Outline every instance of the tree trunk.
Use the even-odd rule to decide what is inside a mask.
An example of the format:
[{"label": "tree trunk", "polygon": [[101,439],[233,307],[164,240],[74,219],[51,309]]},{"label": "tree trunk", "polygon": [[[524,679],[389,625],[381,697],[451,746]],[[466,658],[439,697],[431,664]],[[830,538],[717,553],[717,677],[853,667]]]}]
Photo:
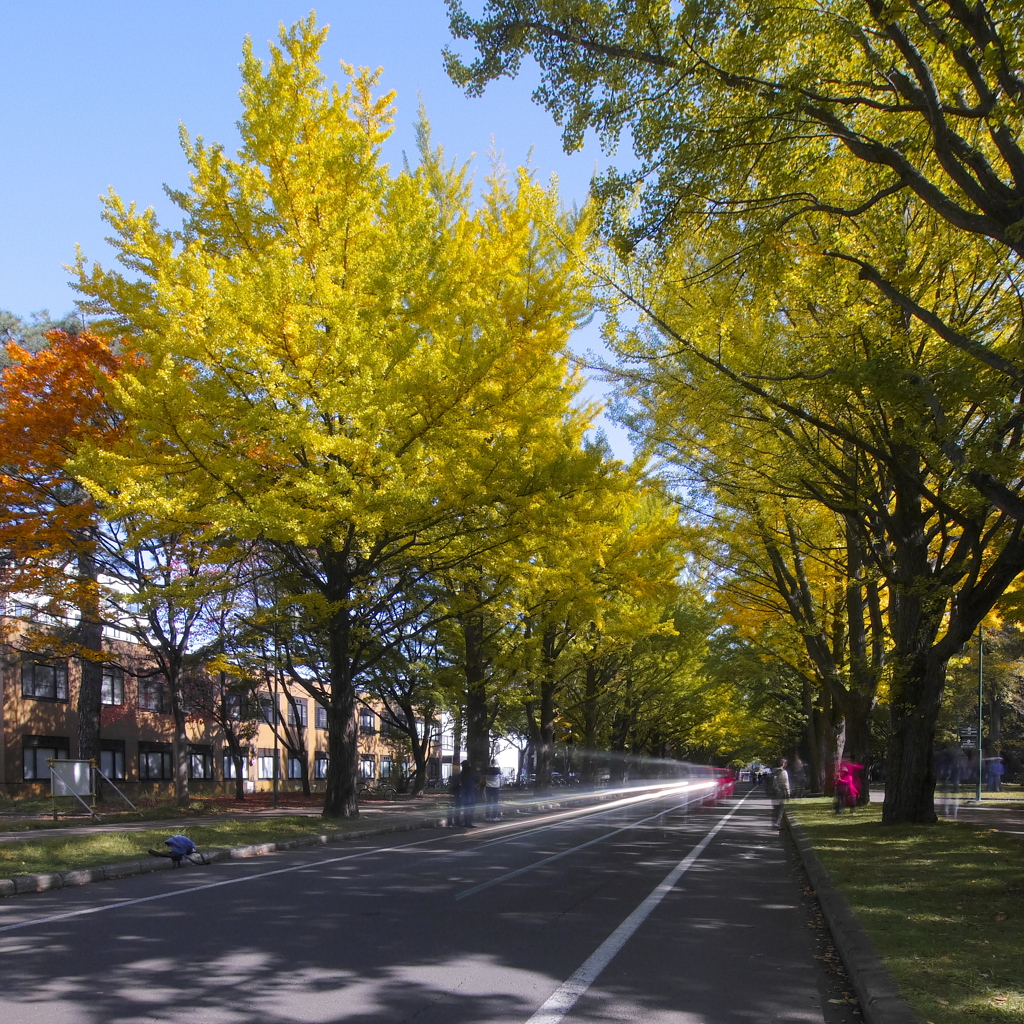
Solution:
[{"label": "tree trunk", "polygon": [[174,724],[174,733],[172,747],[172,755],[174,770],[175,801],[179,807],[188,807],[190,801],[189,782],[189,749],[183,695],[179,683],[176,679],[171,685],[171,695]]},{"label": "tree trunk", "polygon": [[77,705],[78,715],[78,757],[82,759],[99,759],[102,703],[103,650],[96,560],[91,536],[82,539],[83,548],[78,557],[78,571],[81,594],[79,609],[80,618],[76,631],[76,643],[83,653],[79,660],[81,674]]},{"label": "tree trunk", "polygon": [[845,724],[845,739],[842,756],[845,759],[864,766],[863,784],[858,794],[858,805],[864,805],[871,801],[867,783],[867,771],[871,759],[872,741],[871,718],[874,705],[874,696],[860,692],[852,692],[848,703]]},{"label": "tree trunk", "polygon": [[594,754],[597,748],[598,713],[598,698],[603,677],[603,671],[596,662],[590,661],[586,665],[582,706],[583,735],[581,740],[583,749],[581,771],[581,777],[584,785],[595,786],[597,779],[597,760]]},{"label": "tree trunk", "polygon": [[818,763],[821,774],[819,779],[820,791],[829,796],[833,795],[837,763],[841,756],[844,747],[845,733],[845,721],[838,709],[830,691],[827,687],[823,687],[821,706],[816,711],[816,730],[818,742]]},{"label": "tree trunk", "polygon": [[431,735],[433,728],[433,720],[432,713],[423,710],[423,724],[422,735],[417,734],[415,722],[415,709],[408,703],[399,705],[407,722],[410,726],[410,745],[414,767],[411,783],[411,795],[416,796],[424,791],[426,780],[427,756],[429,752]]},{"label": "tree trunk", "polygon": [[453,744],[452,765],[453,771],[461,764],[462,754],[463,714],[463,710],[461,704],[453,710]]},{"label": "tree trunk", "polygon": [[551,775],[553,767],[555,719],[554,708],[555,684],[551,679],[545,679],[541,682],[539,702],[537,706],[538,714],[538,739],[536,747],[536,770],[535,793],[539,795],[549,792],[551,785]]},{"label": "tree trunk", "polygon": [[241,744],[234,729],[232,720],[224,706],[223,695],[221,699],[222,717],[222,727],[234,770],[235,796],[236,800],[243,801],[245,797],[245,792],[242,768],[243,764],[243,754]]},{"label": "tree trunk", "polygon": [[817,714],[814,704],[814,695],[810,679],[806,676],[802,676],[802,691],[805,725],[806,756],[808,767],[808,789],[812,792],[824,792],[824,772],[821,757],[821,751],[818,740],[818,729]]},{"label": "tree trunk", "polygon": [[887,776],[882,818],[882,824],[934,823],[937,819],[934,807],[934,735],[945,679],[946,661],[929,650],[902,668],[898,667],[893,682],[890,713],[891,727],[887,758]]},{"label": "tree trunk", "polygon": [[490,762],[490,741],[484,646],[484,619],[481,614],[472,613],[459,617],[464,637],[465,655],[464,671],[466,680],[465,703],[465,719],[467,739],[467,758],[477,771],[482,771]]},{"label": "tree trunk", "polygon": [[934,735],[948,659],[932,649],[948,604],[949,588],[936,576],[931,561],[919,492],[913,485],[913,462],[909,459],[902,478],[897,480],[893,538],[896,573],[895,585],[890,587],[889,618],[893,642],[893,675],[890,691],[890,733],[888,746],[886,787],[882,818],[883,824],[934,823],[937,819],[934,807]]},{"label": "tree trunk", "polygon": [[345,818],[358,816],[358,726],[356,693],[352,671],[351,580],[347,572],[345,552],[321,552],[321,558],[329,578],[329,595],[337,607],[330,619],[328,642],[330,661],[329,667],[331,690],[327,711],[328,739],[328,771],[323,816],[327,818]]}]

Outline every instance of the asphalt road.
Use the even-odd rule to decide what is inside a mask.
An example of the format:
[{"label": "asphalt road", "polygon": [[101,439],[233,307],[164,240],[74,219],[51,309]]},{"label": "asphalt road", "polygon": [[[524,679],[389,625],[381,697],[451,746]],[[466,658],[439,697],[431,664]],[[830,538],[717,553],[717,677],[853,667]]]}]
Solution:
[{"label": "asphalt road", "polygon": [[456,1024],[576,1024],[612,1021],[651,1024],[766,1024],[777,1021],[842,1023],[859,1019],[837,996],[843,983],[827,970],[811,904],[781,836],[770,824],[767,801],[758,792],[705,808],[694,802],[695,790],[679,787],[598,807],[475,828],[416,832],[248,861],[232,861],[17,898],[0,902],[0,1021],[55,1024],[291,1024],[297,1022]]}]

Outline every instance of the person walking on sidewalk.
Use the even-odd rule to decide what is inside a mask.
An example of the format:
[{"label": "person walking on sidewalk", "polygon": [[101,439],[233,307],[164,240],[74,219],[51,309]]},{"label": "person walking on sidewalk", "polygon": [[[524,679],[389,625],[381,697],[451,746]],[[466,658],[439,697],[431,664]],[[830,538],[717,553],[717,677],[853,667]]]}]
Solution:
[{"label": "person walking on sidewalk", "polygon": [[461,789],[462,785],[461,771],[460,767],[456,766],[449,781],[449,786],[452,802],[448,815],[447,822],[449,827],[462,825]]},{"label": "person walking on sidewalk", "polygon": [[986,771],[987,777],[987,789],[991,792],[1001,792],[1001,787],[1002,779],[1005,773],[1005,768],[1001,757],[995,756],[988,760]]},{"label": "person walking on sidewalk", "polygon": [[497,765],[491,764],[485,771],[484,787],[485,803],[485,819],[489,821],[496,821],[500,820],[499,804],[501,784],[501,770]]},{"label": "person walking on sidewalk", "polygon": [[476,827],[473,821],[477,799],[478,776],[470,761],[464,760],[461,765],[461,777],[460,790],[462,813],[462,824],[468,828]]},{"label": "person walking on sidewalk", "polygon": [[775,827],[780,827],[784,810],[785,803],[790,797],[790,781],[787,766],[788,762],[785,758],[781,758],[777,767],[773,770],[770,794],[772,806],[772,822]]}]

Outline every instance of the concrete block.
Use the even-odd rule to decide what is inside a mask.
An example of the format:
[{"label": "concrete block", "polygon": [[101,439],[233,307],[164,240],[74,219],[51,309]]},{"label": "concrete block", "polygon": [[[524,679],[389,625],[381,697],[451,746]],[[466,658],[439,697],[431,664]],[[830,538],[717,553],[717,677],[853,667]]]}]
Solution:
[{"label": "concrete block", "polygon": [[13,879],[17,893],[40,892],[58,888],[63,885],[59,875],[51,874],[29,874],[17,876]]},{"label": "concrete block", "polygon": [[0,898],[16,895],[16,890],[17,892],[13,879],[2,878],[0,881]]},{"label": "concrete block", "polygon": [[79,869],[67,870],[60,873],[62,880],[64,886],[76,886],[90,884],[94,879],[94,874],[93,869],[89,868]]},{"label": "concrete block", "polygon": [[103,878],[106,880],[114,879],[136,875],[141,873],[139,862],[122,862],[114,864],[102,866]]}]

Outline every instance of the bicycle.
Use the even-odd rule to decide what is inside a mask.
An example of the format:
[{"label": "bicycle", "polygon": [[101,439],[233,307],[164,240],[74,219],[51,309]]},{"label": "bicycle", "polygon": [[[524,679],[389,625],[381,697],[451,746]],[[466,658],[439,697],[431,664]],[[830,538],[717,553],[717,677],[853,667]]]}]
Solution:
[{"label": "bicycle", "polygon": [[375,786],[368,784],[364,784],[357,790],[357,799],[376,799],[393,800],[397,796],[397,792],[394,786],[386,783],[382,783]]}]

